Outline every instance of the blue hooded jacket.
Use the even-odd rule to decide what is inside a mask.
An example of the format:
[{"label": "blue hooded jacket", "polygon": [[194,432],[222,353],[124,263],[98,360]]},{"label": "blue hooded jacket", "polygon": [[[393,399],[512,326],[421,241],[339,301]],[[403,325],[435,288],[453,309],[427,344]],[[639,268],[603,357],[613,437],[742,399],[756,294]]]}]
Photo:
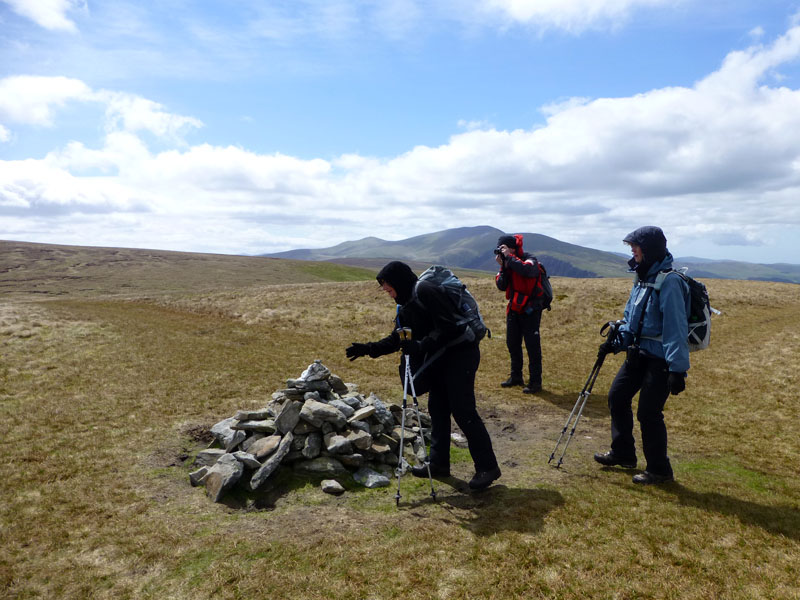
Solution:
[{"label": "blue hooded jacket", "polygon": [[659,271],[672,268],[673,256],[667,251],[664,257],[651,265],[643,279],[637,274],[634,278],[634,283],[624,311],[624,322],[620,327],[623,348],[633,343],[642,313],[644,309],[644,320],[639,344],[642,351],[649,356],[665,359],[671,372],[684,373],[689,370],[688,325],[687,315],[690,309],[690,299],[688,286],[678,274],[666,275],[659,291],[650,291],[646,306],[641,306],[648,293],[646,283],[654,284]]}]

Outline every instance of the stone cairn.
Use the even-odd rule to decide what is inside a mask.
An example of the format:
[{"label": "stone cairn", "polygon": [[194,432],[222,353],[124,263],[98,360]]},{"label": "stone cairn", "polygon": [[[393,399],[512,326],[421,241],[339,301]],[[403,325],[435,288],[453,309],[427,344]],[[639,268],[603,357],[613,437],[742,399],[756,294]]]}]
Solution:
[{"label": "stone cairn", "polygon": [[[287,379],[287,388],[274,392],[268,406],[259,410],[240,410],[232,417],[220,421],[210,429],[215,440],[209,448],[198,453],[195,463],[200,467],[189,475],[192,486],[205,486],[207,495],[216,502],[220,501],[228,490],[237,485],[251,491],[257,490],[281,465],[290,466],[298,475],[322,477],[322,491],[339,495],[346,490],[339,480],[350,478],[367,488],[388,487],[394,469],[398,464],[402,407],[396,404],[386,404],[374,394],[364,397],[355,384],[346,384],[317,359],[296,379]],[[415,410],[410,405],[406,410],[404,439],[410,446],[418,462],[425,460],[424,437],[430,434],[430,417],[420,411],[421,424],[417,423]]]}]

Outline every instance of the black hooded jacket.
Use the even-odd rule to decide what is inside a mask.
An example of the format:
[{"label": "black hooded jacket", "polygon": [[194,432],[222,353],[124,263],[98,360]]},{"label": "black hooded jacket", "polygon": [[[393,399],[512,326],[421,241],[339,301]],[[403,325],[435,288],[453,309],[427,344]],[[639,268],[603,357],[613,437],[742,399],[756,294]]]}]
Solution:
[{"label": "black hooded jacket", "polygon": [[412,332],[412,339],[420,342],[418,347],[420,356],[430,355],[463,335],[467,325],[457,325],[453,304],[440,287],[427,281],[420,281],[408,265],[399,261],[394,261],[387,264],[376,277],[379,283],[386,282],[394,288],[397,294],[395,300],[398,306],[393,331],[386,337],[376,342],[369,342],[369,356],[373,358],[395,352],[400,349],[400,337],[396,330],[399,327],[411,328]]},{"label": "black hooded jacket", "polygon": [[653,226],[643,226],[628,234],[623,240],[623,242],[641,247],[643,255],[643,260],[641,264],[637,264],[632,257],[628,263],[631,272],[638,272],[640,279],[644,280],[651,266],[663,260],[667,253],[667,241],[663,232],[659,227]]}]

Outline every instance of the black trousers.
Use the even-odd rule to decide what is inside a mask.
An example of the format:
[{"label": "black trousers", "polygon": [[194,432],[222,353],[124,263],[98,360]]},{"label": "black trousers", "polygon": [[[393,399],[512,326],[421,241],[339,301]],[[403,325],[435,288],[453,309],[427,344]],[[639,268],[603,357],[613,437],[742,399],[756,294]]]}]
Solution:
[{"label": "black trousers", "polygon": [[672,469],[667,453],[667,432],[663,414],[664,405],[669,394],[668,379],[668,366],[665,360],[640,355],[639,365],[634,367],[626,360],[619,370],[610,388],[608,402],[611,418],[611,448],[615,455],[625,458],[632,458],[636,456],[633,428],[632,401],[634,396],[639,392],[637,419],[640,424],[643,450],[646,461],[646,470],[659,475],[672,475]]},{"label": "black trousers", "polygon": [[498,466],[488,431],[477,411],[474,390],[475,377],[480,361],[480,351],[477,343],[464,343],[450,349],[430,367],[434,370],[432,374],[428,402],[428,408],[432,423],[430,462],[438,466],[447,467],[450,463],[450,455],[451,415],[464,434],[475,466],[476,471],[488,471]]},{"label": "black trousers", "polygon": [[511,364],[511,370],[510,374],[512,378],[522,378],[523,362],[522,344],[524,340],[528,359],[529,385],[542,385],[542,357],[540,336],[539,332],[542,312],[541,310],[533,310],[529,313],[516,313],[512,311],[507,312],[506,327],[506,341],[510,356]]}]

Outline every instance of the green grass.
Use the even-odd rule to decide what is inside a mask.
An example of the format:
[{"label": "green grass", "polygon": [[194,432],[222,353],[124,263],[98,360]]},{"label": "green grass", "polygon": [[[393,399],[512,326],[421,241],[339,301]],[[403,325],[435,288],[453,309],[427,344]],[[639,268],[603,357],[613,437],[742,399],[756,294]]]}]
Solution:
[{"label": "green grass", "polygon": [[[628,280],[553,280],[558,299],[542,321],[545,393],[530,397],[498,386],[507,375],[502,296],[485,277],[468,281],[496,337],[483,342],[476,392],[504,473],[498,484],[478,495],[464,491],[473,469],[466,449],[452,448],[454,481],[435,483],[439,502],[431,502],[428,480],[403,477],[401,507],[395,507],[396,480],[387,488],[367,490],[345,481],[347,492],[339,498],[323,494],[314,479],[299,479],[283,469],[256,494],[238,491],[216,505],[188,481],[192,458],[203,445],[198,433],[240,409],[262,407],[276,391],[318,357],[342,378],[393,402],[402,400],[396,357],[348,362],[343,349],[352,341],[376,340],[390,330],[394,307],[369,274],[361,281],[338,280],[338,269],[319,265],[329,282],[292,281],[281,267],[274,283],[254,283],[254,273],[215,288],[169,287],[159,278],[152,293],[141,279],[137,296],[78,291],[74,281],[49,284],[47,295],[10,291],[0,309],[0,420],[3,424],[0,595],[10,598],[249,598],[369,599],[464,598],[777,599],[798,597],[797,566],[800,561],[800,502],[797,388],[800,359],[800,299],[795,286],[755,282],[713,282],[712,303],[724,313],[714,320],[711,348],[693,356],[686,393],[670,398],[665,409],[676,482],[660,487],[636,487],[628,470],[600,468],[590,457],[610,440],[605,395],[621,356],[609,359],[601,372],[561,469],[550,468],[546,461],[594,361],[602,322],[618,317],[630,286]],[[201,281],[205,266],[200,261],[181,281]]]}]

